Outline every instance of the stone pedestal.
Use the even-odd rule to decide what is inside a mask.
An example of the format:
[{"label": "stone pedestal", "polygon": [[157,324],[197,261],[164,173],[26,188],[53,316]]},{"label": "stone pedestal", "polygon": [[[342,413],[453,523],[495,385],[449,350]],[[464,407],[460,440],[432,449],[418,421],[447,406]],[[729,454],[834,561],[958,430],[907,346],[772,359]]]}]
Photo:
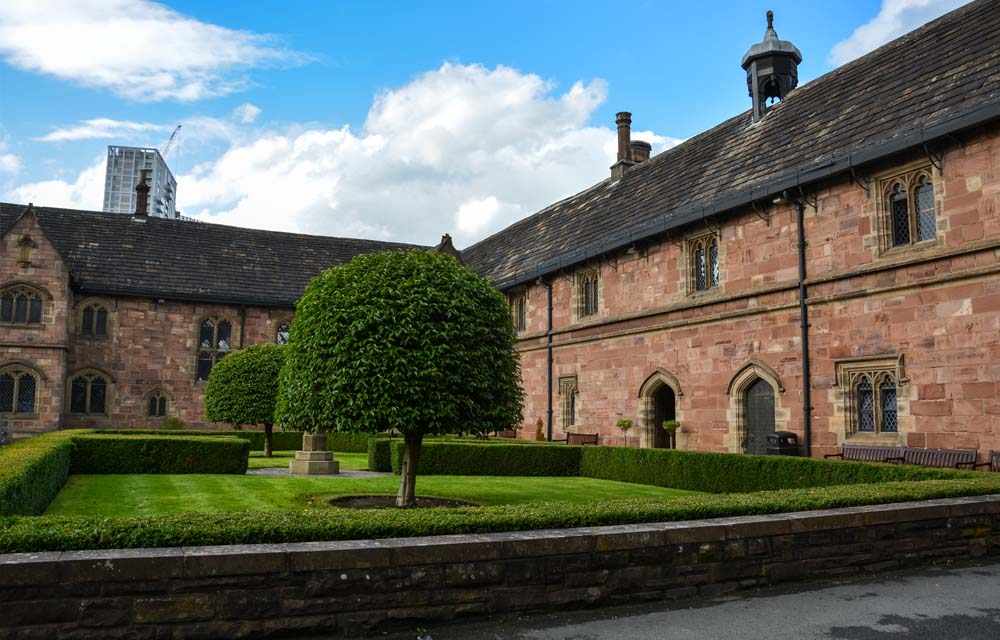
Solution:
[{"label": "stone pedestal", "polygon": [[306,432],[303,436],[303,450],[295,452],[295,459],[289,462],[289,470],[291,475],[326,475],[339,473],[339,463],[333,459],[333,453],[327,449],[327,435],[323,433],[310,434]]}]

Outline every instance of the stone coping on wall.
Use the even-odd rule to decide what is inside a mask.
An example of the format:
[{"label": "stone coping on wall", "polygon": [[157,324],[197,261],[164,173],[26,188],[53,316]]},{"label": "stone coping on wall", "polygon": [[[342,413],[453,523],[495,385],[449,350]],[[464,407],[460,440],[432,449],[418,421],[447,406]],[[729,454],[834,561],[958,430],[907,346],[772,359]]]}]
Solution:
[{"label": "stone coping on wall", "polygon": [[243,638],[290,634],[356,638],[372,632],[468,617],[717,595],[789,580],[841,576],[1000,553],[1000,494],[767,515],[672,522],[482,534],[347,541],[0,554],[0,640],[54,637],[87,640],[122,637],[144,640],[195,638]]}]

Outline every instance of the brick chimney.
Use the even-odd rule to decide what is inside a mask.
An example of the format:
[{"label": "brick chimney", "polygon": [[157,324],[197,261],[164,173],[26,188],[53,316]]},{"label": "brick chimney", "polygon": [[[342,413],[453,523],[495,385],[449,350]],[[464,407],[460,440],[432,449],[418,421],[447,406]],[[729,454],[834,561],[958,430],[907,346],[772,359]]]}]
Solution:
[{"label": "brick chimney", "polygon": [[617,161],[611,168],[612,180],[618,181],[633,163],[631,156],[630,125],[631,125],[631,113],[627,112],[620,112],[616,114],[616,121],[618,137],[618,146]]},{"label": "brick chimney", "polygon": [[136,194],[135,218],[146,219],[148,216],[148,196],[150,189],[147,180],[148,170],[143,168],[140,172],[139,180],[135,188]]},{"label": "brick chimney", "polygon": [[444,234],[440,243],[433,248],[433,251],[449,255],[456,259],[460,264],[464,264],[460,252],[455,248],[450,234]]},{"label": "brick chimney", "polygon": [[631,158],[636,165],[649,159],[651,154],[651,144],[647,142],[638,140],[634,140],[630,142],[631,154]]}]

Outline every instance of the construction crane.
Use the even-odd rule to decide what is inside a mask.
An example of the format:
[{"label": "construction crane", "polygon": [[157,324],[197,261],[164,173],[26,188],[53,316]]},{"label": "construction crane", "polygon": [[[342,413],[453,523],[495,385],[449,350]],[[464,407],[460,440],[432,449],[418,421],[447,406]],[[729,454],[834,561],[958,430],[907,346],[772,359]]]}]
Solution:
[{"label": "construction crane", "polygon": [[173,145],[177,136],[181,129],[182,125],[178,124],[174,130],[167,143],[165,144],[161,153],[161,156],[165,158],[169,152]]}]

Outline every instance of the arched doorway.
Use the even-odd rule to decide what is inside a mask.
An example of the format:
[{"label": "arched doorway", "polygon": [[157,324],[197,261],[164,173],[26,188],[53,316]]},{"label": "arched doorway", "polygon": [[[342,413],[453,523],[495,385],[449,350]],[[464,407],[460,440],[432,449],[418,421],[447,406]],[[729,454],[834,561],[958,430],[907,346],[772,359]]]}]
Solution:
[{"label": "arched doorway", "polygon": [[[639,391],[640,405],[640,446],[644,448],[666,448],[671,440],[660,425],[666,420],[681,420],[679,400],[684,396],[676,377],[668,371],[658,368],[644,381]],[[687,437],[683,434],[675,434],[675,448],[681,448]]]},{"label": "arched doorway", "polygon": [[676,419],[676,397],[672,388],[666,385],[662,385],[653,393],[653,417],[654,435],[652,444],[653,448],[676,448],[672,437],[661,428],[664,421]]},{"label": "arched doorway", "polygon": [[745,392],[746,420],[746,440],[745,451],[749,454],[762,455],[766,453],[767,447],[766,436],[775,432],[775,412],[774,389],[767,381],[762,378],[758,378],[748,386]]}]

